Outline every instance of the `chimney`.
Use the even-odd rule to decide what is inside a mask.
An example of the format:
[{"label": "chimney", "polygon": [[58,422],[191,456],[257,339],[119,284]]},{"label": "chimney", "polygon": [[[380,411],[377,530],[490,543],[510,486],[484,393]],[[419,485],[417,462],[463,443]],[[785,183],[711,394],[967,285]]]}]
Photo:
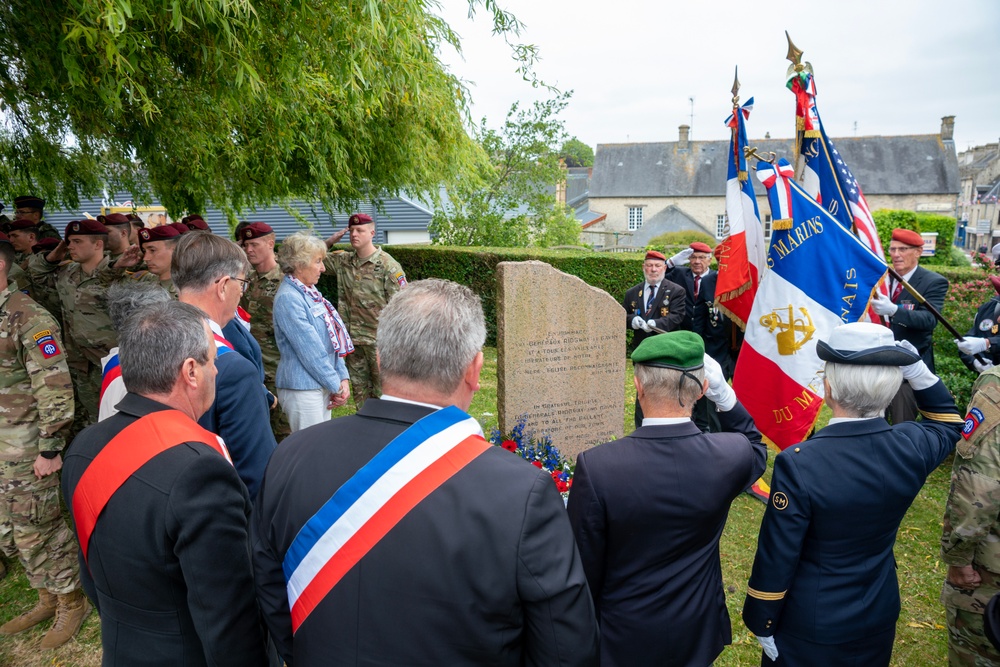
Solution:
[{"label": "chimney", "polygon": [[690,126],[685,124],[679,125],[679,135],[678,150],[687,150],[689,142],[689,134]]},{"label": "chimney", "polygon": [[940,134],[943,141],[953,141],[954,127],[954,122],[955,116],[946,116],[942,117]]}]

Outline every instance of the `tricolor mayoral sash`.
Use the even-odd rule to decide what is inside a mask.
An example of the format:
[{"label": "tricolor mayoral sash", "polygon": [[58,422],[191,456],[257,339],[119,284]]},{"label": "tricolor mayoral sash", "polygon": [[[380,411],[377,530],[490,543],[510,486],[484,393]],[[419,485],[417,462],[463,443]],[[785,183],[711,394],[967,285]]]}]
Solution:
[{"label": "tricolor mayoral sash", "polygon": [[84,561],[88,559],[89,541],[97,521],[111,497],[135,472],[158,454],[186,442],[199,442],[215,450],[232,464],[232,460],[222,439],[199,425],[187,415],[174,408],[149,413],[127,426],[105,445],[82,474],[73,495],[72,512]]},{"label": "tricolor mayoral sash", "polygon": [[490,448],[477,421],[453,405],[437,411],[419,420],[394,439],[340,487],[326,503],[303,526],[285,554],[283,561],[293,633],[349,570],[356,564],[401,520],[423,500],[455,474]]}]

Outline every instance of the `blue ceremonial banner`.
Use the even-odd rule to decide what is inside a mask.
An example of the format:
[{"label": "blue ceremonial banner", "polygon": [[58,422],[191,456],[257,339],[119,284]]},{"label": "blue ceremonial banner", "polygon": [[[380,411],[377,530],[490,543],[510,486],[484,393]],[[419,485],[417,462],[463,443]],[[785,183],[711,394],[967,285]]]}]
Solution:
[{"label": "blue ceremonial banner", "polygon": [[746,336],[736,367],[733,386],[739,398],[763,434],[782,449],[800,442],[812,427],[822,402],[823,386],[820,372],[824,365],[816,353],[816,342],[828,337],[835,326],[860,320],[865,315],[872,293],[886,272],[886,264],[812,198],[794,180],[792,166],[784,158],[774,165],[759,161],[756,175],[766,186],[774,220],[781,216],[788,223],[774,228],[767,258],[768,271],[763,275],[746,328]]}]

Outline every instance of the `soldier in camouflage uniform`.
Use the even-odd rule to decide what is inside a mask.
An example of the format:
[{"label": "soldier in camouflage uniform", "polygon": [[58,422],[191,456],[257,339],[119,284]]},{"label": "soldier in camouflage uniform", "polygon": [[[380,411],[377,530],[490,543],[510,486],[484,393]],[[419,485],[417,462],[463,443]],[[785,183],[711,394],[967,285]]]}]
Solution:
[{"label": "soldier in camouflage uniform", "polygon": [[[97,421],[99,396],[101,383],[101,361],[116,344],[117,338],[107,313],[106,290],[117,275],[104,255],[104,241],[108,229],[97,220],[81,220],[68,223],[64,241],[47,256],[32,255],[27,266],[34,280],[39,281],[55,273],[55,286],[61,303],[65,326],[64,333],[68,362],[76,392],[75,417],[73,435],[84,427]],[[72,262],[61,263],[68,249]]]},{"label": "soldier in camouflage uniform", "polygon": [[381,397],[381,387],[375,351],[378,317],[392,295],[406,285],[406,277],[399,263],[380,248],[374,246],[375,226],[372,217],[362,213],[355,213],[349,217],[348,228],[326,238],[327,248],[338,242],[349,230],[352,252],[335,252],[327,254],[325,268],[336,273],[338,292],[338,310],[350,334],[356,350],[345,358],[350,376],[355,405],[359,410],[367,398]]},{"label": "soldier in camouflage uniform", "polygon": [[974,386],[962,438],[957,443],[949,496],[946,506],[941,544],[942,560],[949,566],[941,599],[946,608],[949,637],[949,664],[975,666],[1000,665],[1000,653],[984,635],[983,612],[991,597],[1000,591],[1000,369],[992,368],[981,374]]},{"label": "soldier in camouflage uniform", "polygon": [[181,235],[173,226],[164,225],[153,228],[143,228],[138,231],[138,246],[130,247],[113,266],[115,270],[129,270],[137,266],[142,258],[145,262],[146,268],[129,274],[133,280],[156,283],[165,289],[174,300],[178,299],[178,292],[171,277],[171,265],[173,250]]},{"label": "soldier in camouflage uniform", "polygon": [[73,421],[72,384],[55,320],[8,280],[8,269],[13,263],[14,251],[5,234],[0,234],[0,423],[0,545],[5,556],[20,558],[32,588],[38,589],[39,601],[34,608],[0,626],[0,635],[16,634],[54,616],[57,620],[42,641],[42,648],[53,648],[67,642],[78,630],[89,609],[81,591],[75,542],[61,514],[58,475],[66,427]]},{"label": "soldier in camouflage uniform", "polygon": [[[273,300],[284,275],[277,263],[274,252],[275,236],[273,229],[261,221],[244,226],[240,231],[241,244],[253,269],[248,275],[249,286],[242,298],[241,305],[251,316],[250,332],[260,347],[265,376],[265,385],[272,395],[277,395],[275,376],[280,355],[275,338],[273,319]],[[280,404],[271,411],[271,424],[276,440],[280,441],[291,433],[288,418]]]},{"label": "soldier in camouflage uniform", "polygon": [[34,222],[37,229],[37,239],[53,238],[60,241],[60,236],[57,230],[50,224],[42,220],[44,206],[45,200],[31,195],[16,197],[14,201],[15,207],[15,219],[28,219]]}]

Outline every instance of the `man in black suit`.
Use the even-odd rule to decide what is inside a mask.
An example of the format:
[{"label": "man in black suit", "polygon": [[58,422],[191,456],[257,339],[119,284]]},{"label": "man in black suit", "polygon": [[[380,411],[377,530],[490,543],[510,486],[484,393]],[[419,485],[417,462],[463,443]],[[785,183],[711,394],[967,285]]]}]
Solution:
[{"label": "man in black suit", "polygon": [[479,425],[465,412],[479,386],[485,326],[480,300],[467,288],[444,280],[414,282],[393,296],[380,316],[376,342],[383,390],[381,398],[367,400],[357,414],[310,427],[285,438],[272,457],[256,501],[253,524],[256,584],[264,615],[281,656],[292,667],[338,664],[449,666],[597,665],[597,628],[586,580],[561,497],[549,475],[483,439]]},{"label": "man in black suit", "polygon": [[144,307],[128,318],[119,332],[119,352],[122,375],[130,391],[118,405],[119,413],[83,431],[67,451],[61,485],[80,545],[81,577],[85,591],[100,612],[104,665],[156,664],[266,666],[264,633],[254,593],[249,538],[250,499],[221,441],[194,421],[214,402],[216,345],[202,312],[190,305],[169,301]]},{"label": "man in black suit", "polygon": [[[705,344],[705,351],[720,365],[727,380],[732,378],[736,360],[732,353],[732,324],[714,304],[715,290],[718,272],[709,268],[712,258],[712,248],[703,242],[694,242],[686,249],[667,261],[668,270],[666,274],[667,279],[686,288],[686,310],[683,328],[694,332],[701,336]],[[692,416],[693,421],[703,431],[720,432],[721,424],[713,405],[704,396],[695,406]]]},{"label": "man in black suit", "polygon": [[[908,341],[914,346],[929,369],[935,372],[932,336],[937,323],[935,316],[897,281],[890,277],[890,298],[877,294],[872,303],[873,310],[879,315],[888,318],[895,340]],[[926,302],[941,313],[949,285],[943,276],[926,270],[918,265],[923,246],[922,236],[911,230],[898,228],[893,230],[889,250],[893,269],[924,298]],[[915,397],[909,383],[905,381],[887,409],[887,417],[893,424],[914,420],[918,413]]]},{"label": "man in black suit", "polygon": [[[719,543],[732,500],[761,476],[766,464],[766,449],[752,419],[737,400],[720,367],[704,350],[702,339],[691,331],[676,331],[645,340],[633,354],[636,388],[646,416],[641,427],[627,437],[594,448],[578,455],[568,511],[598,615],[601,635],[601,667],[710,665],[731,640],[731,625],[722,584]],[[703,393],[718,406],[726,433],[704,434],[691,422],[692,405]]]},{"label": "man in black suit", "polygon": [[969,369],[981,373],[995,365],[1000,364],[1000,276],[991,275],[990,280],[996,294],[978,308],[972,325],[962,341],[955,341],[960,353],[960,358]]},{"label": "man in black suit", "polygon": [[[685,317],[685,292],[683,287],[665,279],[666,259],[662,253],[655,251],[647,251],[643,265],[644,281],[632,287],[626,292],[623,303],[626,313],[626,327],[633,330],[633,349],[637,348],[645,339],[658,333],[680,329]],[[635,424],[637,429],[642,423],[642,409],[638,400],[635,404]]]}]

